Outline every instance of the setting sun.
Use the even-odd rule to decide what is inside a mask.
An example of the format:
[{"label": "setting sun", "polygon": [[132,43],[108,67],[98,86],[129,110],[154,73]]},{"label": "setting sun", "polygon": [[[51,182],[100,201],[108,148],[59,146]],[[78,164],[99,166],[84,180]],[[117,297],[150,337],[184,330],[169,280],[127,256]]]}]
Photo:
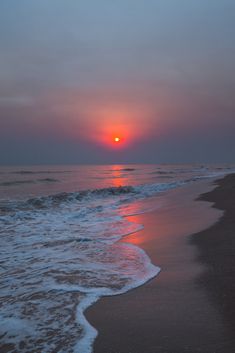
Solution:
[{"label": "setting sun", "polygon": [[120,138],[119,137],[115,137],[114,140],[116,142],[120,142]]}]

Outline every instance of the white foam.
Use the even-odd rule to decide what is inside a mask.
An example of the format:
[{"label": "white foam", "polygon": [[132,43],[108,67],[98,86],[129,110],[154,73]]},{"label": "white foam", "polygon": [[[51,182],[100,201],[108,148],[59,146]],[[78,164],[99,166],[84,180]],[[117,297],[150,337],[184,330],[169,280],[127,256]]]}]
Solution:
[{"label": "white foam", "polygon": [[[32,349],[34,340],[43,340],[51,329],[57,332],[49,343],[44,341],[43,352],[47,353],[57,344],[59,337],[67,337],[69,329],[78,340],[74,347],[74,352],[91,352],[92,343],[98,332],[88,323],[84,315],[84,310],[101,296],[121,294],[144,283],[158,273],[159,269],[152,265],[146,254],[137,247],[117,242],[124,236],[142,229],[142,225],[128,222],[119,212],[119,203],[123,198],[123,194],[114,198],[109,195],[106,199],[102,199],[102,206],[100,199],[95,198],[78,202],[70,202],[61,207],[20,211],[4,216],[4,233],[2,237],[1,257],[2,261],[2,285],[1,296],[4,303],[3,316],[4,329],[14,334],[10,340],[5,336],[6,343],[14,343],[19,348],[20,340],[26,341],[25,351]],[[57,320],[58,313],[58,307],[65,311],[65,318],[71,301],[75,300],[76,293],[80,294],[77,309],[76,321],[66,325]],[[30,313],[29,320],[36,333],[35,339],[33,333],[26,332],[17,335],[17,324],[15,329],[7,322],[25,322],[28,318],[29,306],[35,307]],[[7,302],[9,295],[12,299],[11,303]],[[51,300],[55,295],[56,301]]]},{"label": "white foam", "polygon": [[104,296],[108,296],[119,295],[129,291],[130,290],[138,287],[144,284],[149,280],[156,276],[160,272],[160,268],[153,265],[148,257],[144,251],[134,245],[127,243],[129,244],[122,244],[130,249],[136,251],[143,256],[143,260],[145,263],[146,272],[141,276],[137,276],[137,278],[128,284],[124,286],[120,289],[116,290],[109,288],[102,287],[98,288],[88,288],[86,287],[73,285],[73,286],[60,285],[56,285],[54,288],[58,290],[68,291],[68,292],[72,290],[84,293],[86,293],[86,297],[81,301],[77,308],[77,319],[79,323],[83,325],[84,331],[82,338],[80,338],[75,347],[73,352],[78,353],[82,352],[85,353],[92,353],[92,348],[94,341],[98,334],[98,332],[87,320],[84,314],[85,310],[90,306],[96,302],[100,297]]},{"label": "white foam", "polygon": [[10,332],[12,336],[20,335],[25,334],[29,335],[28,334],[32,335],[32,329],[30,325],[30,321],[17,318],[11,317],[4,318],[4,317],[0,315],[0,317],[1,327],[5,329],[3,330],[6,332]]},{"label": "white foam", "polygon": [[75,346],[74,349],[74,353],[92,353],[92,346],[94,341],[98,334],[98,332],[87,320],[84,314],[85,310],[99,299],[99,296],[94,295],[90,294],[85,297],[80,303],[77,308],[77,314],[76,312],[78,322],[82,325],[84,329],[83,331],[83,335],[79,340]]}]

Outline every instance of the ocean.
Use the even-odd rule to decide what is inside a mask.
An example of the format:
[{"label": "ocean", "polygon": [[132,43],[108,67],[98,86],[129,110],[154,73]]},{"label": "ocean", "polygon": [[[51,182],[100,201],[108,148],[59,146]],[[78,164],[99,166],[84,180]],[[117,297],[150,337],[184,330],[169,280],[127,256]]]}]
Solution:
[{"label": "ocean", "polygon": [[7,347],[7,352],[42,352],[91,353],[93,343],[98,333],[97,328],[91,327],[84,314],[85,310],[103,296],[119,295],[144,284],[159,273],[160,269],[157,265],[151,264],[151,260],[141,248],[120,240],[130,233],[136,233],[144,227],[140,224],[131,223],[125,216],[141,213],[161,206],[162,197],[157,201],[157,197],[172,190],[205,179],[210,179],[234,172],[235,167],[231,165],[132,165],[52,166],[22,166],[0,167],[0,234],[1,238],[0,257],[0,306],[0,350]]}]

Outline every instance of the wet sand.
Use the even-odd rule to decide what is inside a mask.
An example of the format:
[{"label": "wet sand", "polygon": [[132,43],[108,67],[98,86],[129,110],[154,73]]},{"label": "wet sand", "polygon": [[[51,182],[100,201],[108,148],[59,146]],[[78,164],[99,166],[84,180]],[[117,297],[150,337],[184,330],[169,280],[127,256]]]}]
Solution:
[{"label": "wet sand", "polygon": [[[144,229],[125,238],[124,241],[138,245],[146,251],[154,264],[161,267],[160,274],[143,286],[119,296],[103,298],[92,307],[87,310],[86,316],[90,323],[99,330],[99,334],[94,346],[94,353],[209,353],[230,353],[234,351],[234,303],[234,284],[230,285],[226,282],[234,280],[234,268],[231,272],[231,264],[235,257],[234,239],[235,231],[234,203],[235,197],[235,177],[228,177],[221,182],[222,191],[215,190],[204,196],[203,200],[193,201],[201,194],[214,189],[211,183],[205,182],[175,190],[166,195],[156,197],[154,203],[164,205],[158,210],[145,214],[129,217],[130,221],[144,224]],[[222,218],[223,212],[211,206],[216,198],[216,207],[227,210]],[[231,256],[228,262],[228,251]],[[220,243],[224,244],[220,251]],[[226,240],[230,236],[230,243]],[[229,211],[232,206],[233,212]]]}]

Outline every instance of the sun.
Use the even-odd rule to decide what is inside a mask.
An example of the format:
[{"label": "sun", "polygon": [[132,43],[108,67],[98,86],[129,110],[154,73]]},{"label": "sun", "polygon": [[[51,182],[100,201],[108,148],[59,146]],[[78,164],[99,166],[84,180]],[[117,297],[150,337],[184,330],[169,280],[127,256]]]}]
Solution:
[{"label": "sun", "polygon": [[120,138],[119,137],[115,137],[114,140],[116,143],[120,142]]}]

